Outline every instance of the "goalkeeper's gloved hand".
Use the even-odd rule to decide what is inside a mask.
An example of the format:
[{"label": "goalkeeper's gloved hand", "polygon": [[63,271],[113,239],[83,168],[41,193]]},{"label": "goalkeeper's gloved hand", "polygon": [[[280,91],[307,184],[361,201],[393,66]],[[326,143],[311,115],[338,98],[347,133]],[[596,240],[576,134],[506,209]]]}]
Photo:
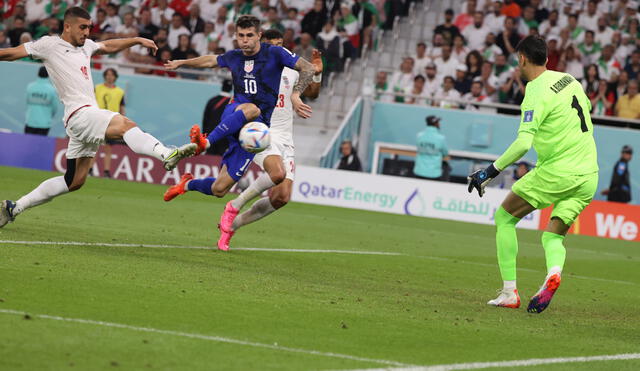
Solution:
[{"label": "goalkeeper's gloved hand", "polygon": [[480,197],[484,196],[486,185],[493,179],[499,175],[500,171],[492,164],[485,169],[477,171],[468,176],[469,185],[468,186],[468,192],[471,193],[476,188]]}]

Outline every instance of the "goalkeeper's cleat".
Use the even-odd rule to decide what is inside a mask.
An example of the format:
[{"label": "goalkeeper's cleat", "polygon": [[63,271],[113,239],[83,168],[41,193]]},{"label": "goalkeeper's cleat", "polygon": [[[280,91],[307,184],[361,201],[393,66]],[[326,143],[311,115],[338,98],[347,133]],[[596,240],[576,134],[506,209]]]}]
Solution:
[{"label": "goalkeeper's cleat", "polygon": [[186,192],[185,185],[188,181],[192,180],[193,178],[192,174],[188,173],[185,173],[177,184],[168,188],[164,195],[164,201],[170,201],[176,197],[185,193]]},{"label": "goalkeeper's cleat", "polygon": [[206,136],[202,134],[199,126],[200,125],[194,124],[190,130],[190,134],[189,134],[191,142],[197,145],[197,148],[195,154],[198,155],[206,151],[209,146],[209,143]]},{"label": "goalkeeper's cleat", "polygon": [[489,305],[500,307],[512,308],[515,309],[519,308],[521,303],[517,288],[512,291],[510,290],[499,290],[499,294],[497,298],[489,301],[486,303]]},{"label": "goalkeeper's cleat", "polygon": [[217,243],[218,250],[227,251],[229,250],[229,244],[231,239],[235,233],[236,232],[232,230],[226,231],[224,231],[221,227],[219,223],[218,227],[220,231],[220,237]]},{"label": "goalkeeper's cleat", "polygon": [[193,156],[195,154],[197,147],[194,143],[189,143],[181,146],[177,148],[166,157],[163,161],[163,165],[166,170],[169,171],[173,170],[182,159]]},{"label": "goalkeeper's cleat", "polygon": [[526,310],[530,313],[540,313],[546,309],[550,303],[550,302],[559,286],[561,282],[561,277],[559,273],[555,273],[546,279],[545,283],[537,293],[531,299]]},{"label": "goalkeeper's cleat", "polygon": [[0,228],[6,225],[6,224],[15,220],[14,211],[15,206],[16,206],[15,202],[8,200],[4,200],[0,205]]},{"label": "goalkeeper's cleat", "polygon": [[231,232],[234,219],[235,219],[239,212],[239,209],[234,208],[230,200],[226,205],[220,220],[219,227],[222,232]]}]

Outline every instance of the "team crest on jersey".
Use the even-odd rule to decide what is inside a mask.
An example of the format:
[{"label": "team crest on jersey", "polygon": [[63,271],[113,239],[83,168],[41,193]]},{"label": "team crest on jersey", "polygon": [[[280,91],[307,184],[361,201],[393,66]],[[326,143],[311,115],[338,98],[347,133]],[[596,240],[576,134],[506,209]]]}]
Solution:
[{"label": "team crest on jersey", "polygon": [[534,111],[533,110],[529,110],[524,112],[524,117],[523,121],[526,122],[532,122],[533,118]]},{"label": "team crest on jersey", "polygon": [[253,71],[254,67],[254,61],[252,60],[247,60],[246,62],[245,60],[244,71],[248,73],[249,73]]},{"label": "team crest on jersey", "polygon": [[282,76],[282,79],[286,88],[288,89],[290,85],[290,84],[289,80],[287,76]]},{"label": "team crest on jersey", "polygon": [[88,72],[88,68],[86,66],[82,66],[80,69],[82,73],[86,80],[87,79],[88,81],[89,77]]}]

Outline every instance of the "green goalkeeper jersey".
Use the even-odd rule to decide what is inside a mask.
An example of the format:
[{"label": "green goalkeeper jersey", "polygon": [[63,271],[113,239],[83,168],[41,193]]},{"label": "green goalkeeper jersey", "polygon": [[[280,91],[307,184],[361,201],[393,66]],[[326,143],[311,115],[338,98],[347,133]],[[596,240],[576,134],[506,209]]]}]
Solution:
[{"label": "green goalkeeper jersey", "polygon": [[590,101],[584,92],[581,84],[569,74],[547,70],[526,85],[526,91],[524,99],[521,105],[521,122],[518,134],[529,133],[533,135],[533,146],[538,155],[537,169],[554,176],[591,174],[598,171],[596,146],[593,136],[593,126],[590,115],[591,105]]}]

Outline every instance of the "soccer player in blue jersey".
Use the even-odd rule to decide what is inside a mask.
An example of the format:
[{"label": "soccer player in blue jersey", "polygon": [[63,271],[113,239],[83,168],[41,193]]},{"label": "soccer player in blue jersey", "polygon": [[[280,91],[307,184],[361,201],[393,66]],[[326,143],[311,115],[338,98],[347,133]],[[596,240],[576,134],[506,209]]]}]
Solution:
[{"label": "soccer player in blue jersey", "polygon": [[[191,179],[184,176],[180,183],[188,183],[189,190],[195,190],[205,194],[223,197],[244,174],[255,155],[242,149],[238,140],[238,133],[247,122],[258,121],[270,125],[271,116],[277,102],[282,72],[285,66],[299,71],[299,77],[293,91],[301,94],[310,83],[316,70],[311,63],[282,47],[260,42],[261,35],[259,19],[253,16],[240,16],[236,22],[236,39],[240,48],[221,55],[210,55],[184,60],[169,61],[165,66],[169,69],[175,69],[184,66],[201,68],[225,67],[231,71],[234,85],[234,99],[227,107],[218,126],[205,138],[196,124],[190,131],[191,142],[198,144],[198,153],[205,151],[211,144],[224,137],[228,138],[229,146],[223,157],[223,166],[217,178]],[[219,226],[222,241],[230,239],[233,221],[240,210],[230,202],[225,207]],[[257,195],[283,181],[284,168],[269,179],[261,179],[266,184],[257,184],[253,186]],[[218,248],[228,250],[228,244],[219,243]]]}]

